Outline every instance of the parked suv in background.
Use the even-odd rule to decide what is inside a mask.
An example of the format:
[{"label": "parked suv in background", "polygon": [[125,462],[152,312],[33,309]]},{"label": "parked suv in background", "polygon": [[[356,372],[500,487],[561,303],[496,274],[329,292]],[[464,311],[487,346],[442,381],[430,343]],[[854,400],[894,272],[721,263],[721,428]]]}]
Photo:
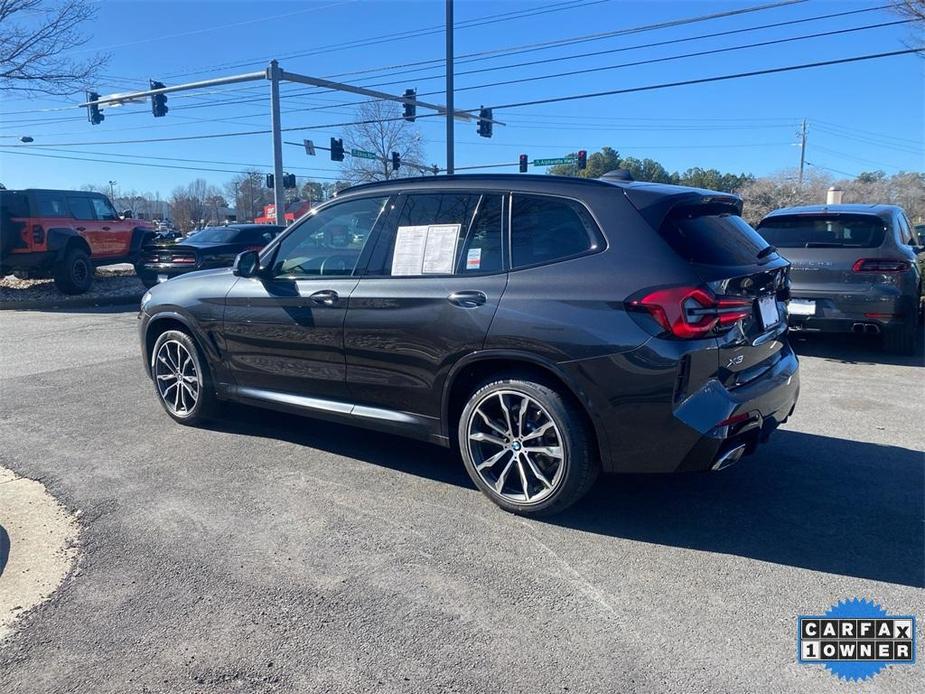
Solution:
[{"label": "parked suv in background", "polygon": [[900,207],[887,205],[842,204],[779,209],[766,216],[758,226],[759,233],[791,261],[791,300],[789,307],[791,328],[802,330],[883,335],[883,344],[888,350],[908,354],[914,351],[918,335],[922,290],[922,273],[919,264],[925,248]]},{"label": "parked suv in background", "polygon": [[154,231],[149,222],[120,217],[106,196],[98,193],[82,191],[28,189],[0,191],[0,276],[12,273],[18,276],[34,278],[52,277],[58,289],[66,294],[78,294],[87,291],[91,285],[95,266],[136,261],[144,242]]},{"label": "parked suv in background", "polygon": [[144,284],[149,287],[175,276],[197,270],[221,267],[230,267],[239,253],[246,250],[260,250],[287,227],[282,226],[259,224],[230,224],[225,226],[209,227],[193,232],[176,243],[167,240],[146,244],[142,251],[140,260],[136,266],[136,273]]},{"label": "parked suv in background", "polygon": [[784,310],[789,265],[740,217],[741,200],[726,194],[667,185],[545,176],[476,175],[409,179],[352,187],[298,221],[260,253],[241,253],[233,269],[196,272],[155,286],[143,299],[139,325],[143,358],[159,401],[174,420],[191,424],[220,414],[220,400],[233,400],[406,435],[458,449],[475,484],[499,506],[524,515],[555,513],[583,496],[599,473],[722,469],[753,449],[793,412],[799,389],[798,362],[788,343]]}]

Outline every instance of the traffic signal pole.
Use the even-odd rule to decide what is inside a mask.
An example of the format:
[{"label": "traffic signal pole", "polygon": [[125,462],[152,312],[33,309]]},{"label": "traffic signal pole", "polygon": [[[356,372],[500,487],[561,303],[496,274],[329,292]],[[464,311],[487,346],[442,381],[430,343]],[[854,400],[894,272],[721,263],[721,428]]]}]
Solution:
[{"label": "traffic signal pole", "polygon": [[267,78],[270,82],[271,90],[271,120],[274,166],[274,196],[276,223],[285,227],[285,197],[283,173],[282,143],[279,84],[281,71],[277,61],[273,59],[267,69]]}]

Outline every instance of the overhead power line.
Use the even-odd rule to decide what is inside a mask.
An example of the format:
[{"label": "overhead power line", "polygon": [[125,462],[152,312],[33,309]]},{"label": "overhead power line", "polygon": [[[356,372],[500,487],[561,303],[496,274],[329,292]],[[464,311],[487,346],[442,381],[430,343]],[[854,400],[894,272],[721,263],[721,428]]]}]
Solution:
[{"label": "overhead power line", "polygon": [[[491,105],[493,109],[500,110],[625,94],[642,92],[774,74],[901,56],[925,51],[925,46],[857,56],[722,75],[611,90],[585,93],[503,104]],[[267,129],[260,129],[238,132],[205,134],[164,138],[67,143],[50,143],[46,146],[83,146],[121,144],[135,144],[197,140],[266,134],[271,131]],[[305,131],[364,124],[404,120],[401,117],[383,119],[355,121],[319,125],[282,128],[283,132]],[[433,117],[444,117],[442,113],[418,115],[418,119]],[[40,147],[35,145],[7,145],[11,147]],[[474,113],[480,109],[461,109]]]}]

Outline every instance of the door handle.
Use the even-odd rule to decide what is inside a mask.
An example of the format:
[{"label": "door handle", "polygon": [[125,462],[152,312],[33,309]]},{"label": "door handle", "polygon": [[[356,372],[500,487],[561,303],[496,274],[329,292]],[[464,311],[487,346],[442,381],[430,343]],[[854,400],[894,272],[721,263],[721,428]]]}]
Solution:
[{"label": "door handle", "polygon": [[86,230],[86,228],[84,227],[76,227],[76,229],[78,232],[82,232]]},{"label": "door handle", "polygon": [[327,306],[333,306],[337,303],[339,296],[336,291],[330,290],[320,290],[310,295],[309,298],[312,303]]},{"label": "door handle", "polygon": [[102,229],[104,231],[109,231],[110,229],[110,227],[108,226],[103,226]]},{"label": "door handle", "polygon": [[475,308],[486,303],[487,297],[485,293],[475,290],[465,290],[451,293],[447,298],[450,303],[465,308]]}]

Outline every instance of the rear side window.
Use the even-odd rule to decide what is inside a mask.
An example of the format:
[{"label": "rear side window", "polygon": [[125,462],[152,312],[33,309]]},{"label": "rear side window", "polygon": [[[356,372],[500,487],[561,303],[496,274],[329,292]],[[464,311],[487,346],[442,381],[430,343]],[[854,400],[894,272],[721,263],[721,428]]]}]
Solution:
[{"label": "rear side window", "polygon": [[761,222],[758,229],[760,234],[770,243],[780,248],[840,248],[844,247],[863,248],[879,247],[883,242],[885,233],[883,219],[874,215],[810,215],[776,216],[767,218]]},{"label": "rear side window", "polygon": [[95,220],[94,210],[89,198],[85,197],[68,197],[67,201],[73,217],[79,220]]},{"label": "rear side window", "polygon": [[737,215],[729,213],[711,214],[698,214],[695,209],[672,214],[662,225],[661,234],[678,255],[693,263],[708,265],[750,265],[758,262],[760,252],[770,245],[750,225]]},{"label": "rear side window", "polygon": [[65,198],[62,194],[47,192],[41,192],[35,194],[39,216],[46,217],[70,217],[70,212],[68,209]]},{"label": "rear side window", "polygon": [[23,193],[15,191],[0,191],[0,214],[4,220],[11,218],[24,218],[30,216],[28,197]]},{"label": "rear side window", "polygon": [[580,255],[598,247],[600,239],[596,224],[588,212],[581,204],[571,200],[551,197],[514,194],[511,218],[511,242],[512,268],[518,268],[547,263]]}]

